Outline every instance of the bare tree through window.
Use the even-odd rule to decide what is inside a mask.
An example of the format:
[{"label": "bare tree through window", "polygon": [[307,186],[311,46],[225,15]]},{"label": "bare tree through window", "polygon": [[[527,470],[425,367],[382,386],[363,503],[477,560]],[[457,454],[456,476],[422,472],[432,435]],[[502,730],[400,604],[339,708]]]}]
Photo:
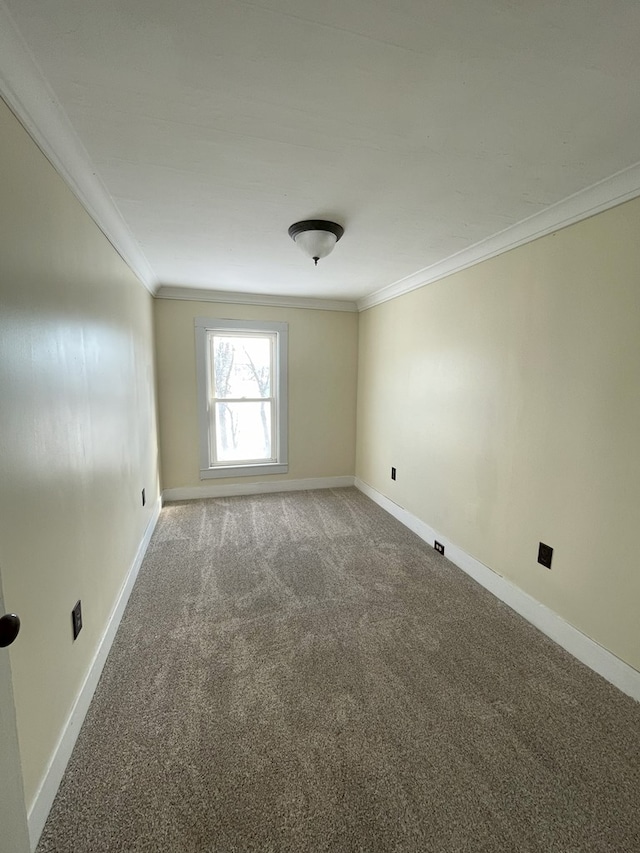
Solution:
[{"label": "bare tree through window", "polygon": [[[254,362],[246,348],[244,349],[251,372],[260,392],[259,396],[266,397],[270,395],[271,373],[270,366],[264,365],[259,368],[256,367]],[[260,408],[260,413],[263,432],[265,450],[270,444],[270,434],[269,425],[267,419],[267,413],[265,407],[265,403],[261,403]]]},{"label": "bare tree through window", "polygon": [[213,358],[213,400],[216,440],[216,455],[223,461],[272,459],[272,367],[275,336],[267,334],[251,336],[228,333],[214,335],[212,352]]},{"label": "bare tree through window", "polygon": [[237,320],[226,318],[196,318],[196,354],[199,426],[200,430],[200,478],[251,475],[255,473],[288,473],[287,411],[287,375],[288,323],[279,321]]},{"label": "bare tree through window", "polygon": [[[217,396],[223,398],[230,396],[230,386],[229,382],[234,361],[235,350],[228,339],[217,338],[215,343],[214,362],[216,389]],[[226,451],[237,446],[237,423],[234,424],[234,416],[232,411],[226,403],[220,403],[220,414],[219,418],[220,428],[220,439],[223,449]]]}]

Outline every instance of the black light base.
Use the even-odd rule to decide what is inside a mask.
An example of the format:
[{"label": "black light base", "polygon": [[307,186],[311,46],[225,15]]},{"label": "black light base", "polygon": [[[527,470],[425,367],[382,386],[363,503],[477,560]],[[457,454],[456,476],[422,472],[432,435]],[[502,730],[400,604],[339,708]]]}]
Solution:
[{"label": "black light base", "polygon": [[288,232],[289,236],[295,241],[296,237],[303,232],[312,230],[325,231],[335,234],[336,238],[336,242],[344,235],[344,228],[340,225],[334,222],[323,220],[304,220],[293,224],[289,227]]}]

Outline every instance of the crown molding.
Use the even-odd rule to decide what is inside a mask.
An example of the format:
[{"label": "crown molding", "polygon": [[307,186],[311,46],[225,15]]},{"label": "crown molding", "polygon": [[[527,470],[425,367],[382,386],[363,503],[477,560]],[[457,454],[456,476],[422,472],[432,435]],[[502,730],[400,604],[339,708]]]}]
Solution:
[{"label": "crown molding", "polygon": [[258,294],[229,291],[216,291],[212,290],[161,285],[155,294],[156,298],[165,299],[234,304],[243,304],[290,308],[297,308],[349,312],[357,312],[358,308],[355,302],[349,301],[304,297]]},{"label": "crown molding", "polygon": [[154,294],[158,282],[155,274],[93,166],[88,154],[25,42],[4,3],[0,0],[0,94],[44,154],[115,249],[148,290]]},{"label": "crown molding", "polygon": [[362,311],[419,288],[632,199],[640,195],[640,162],[570,196],[563,200],[457,253],[363,297],[357,302],[225,292],[162,286],[158,292],[158,279],[142,250],[95,170],[88,154],[16,26],[4,2],[0,0],[0,94],[94,221],[134,273],[151,293],[162,298],[306,308],[337,311]]},{"label": "crown molding", "polygon": [[417,289],[575,223],[640,196],[640,162],[629,167],[578,192],[511,226],[463,250],[360,299],[357,303],[358,310],[362,311]]}]

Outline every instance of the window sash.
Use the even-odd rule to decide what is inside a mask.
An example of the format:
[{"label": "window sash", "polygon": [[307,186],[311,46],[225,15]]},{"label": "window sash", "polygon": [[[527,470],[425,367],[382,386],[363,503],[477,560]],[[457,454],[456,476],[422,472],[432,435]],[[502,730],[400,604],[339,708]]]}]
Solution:
[{"label": "window sash", "polygon": [[[215,384],[215,353],[216,341],[221,338],[236,338],[240,340],[260,339],[269,341],[269,386],[272,391],[276,385],[275,378],[277,339],[278,332],[229,331],[214,329],[207,332],[208,346],[208,377],[209,463],[210,467],[226,467],[233,465],[268,464],[277,461],[277,396],[273,394],[268,397],[239,397],[217,396]],[[228,404],[257,403],[270,402],[270,421],[269,446],[270,454],[266,456],[246,457],[238,459],[220,458],[218,454],[218,437],[217,404]]]},{"label": "window sash", "polygon": [[233,399],[229,398],[218,397],[215,392],[215,372],[214,368],[215,348],[215,338],[230,338],[268,340],[270,344],[269,351],[269,384],[272,398],[278,394],[274,389],[277,384],[277,366],[278,332],[269,332],[237,331],[218,329],[207,330],[208,348],[208,379],[209,399]]},{"label": "window sash", "polygon": [[[255,464],[265,464],[277,462],[277,453],[273,452],[277,444],[276,424],[277,420],[277,401],[275,397],[263,397],[261,398],[212,398],[209,407],[209,417],[210,465],[214,467],[221,466]],[[271,452],[269,456],[256,457],[252,458],[248,457],[236,460],[218,458],[216,418],[217,405],[233,403],[239,404],[252,403],[269,404],[270,411],[269,420],[270,424],[269,443]]]},{"label": "window sash", "polygon": [[[196,317],[195,322],[199,425],[200,439],[200,479],[268,474],[284,474],[288,472],[287,433],[287,359],[288,327],[287,322],[214,319]],[[216,334],[220,337],[259,338],[270,338],[270,395],[265,397],[253,396],[259,388],[246,387],[252,397],[226,397],[214,395],[212,385],[212,336]],[[271,410],[267,428],[270,432],[271,456],[267,458],[234,460],[217,458],[215,443],[215,406],[220,403],[235,405],[262,403]],[[237,392],[232,383],[226,387]],[[265,365],[265,360],[261,359],[261,365]]]}]

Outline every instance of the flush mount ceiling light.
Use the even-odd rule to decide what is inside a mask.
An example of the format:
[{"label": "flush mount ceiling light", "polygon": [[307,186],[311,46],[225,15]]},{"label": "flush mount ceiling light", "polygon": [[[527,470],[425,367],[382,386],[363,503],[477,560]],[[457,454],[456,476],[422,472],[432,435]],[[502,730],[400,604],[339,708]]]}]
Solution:
[{"label": "flush mount ceiling light", "polygon": [[342,237],[344,230],[342,226],[334,222],[322,220],[308,220],[295,223],[289,227],[288,232],[290,236],[305,253],[314,260],[316,266],[320,258],[324,258],[332,252],[338,240]]}]

